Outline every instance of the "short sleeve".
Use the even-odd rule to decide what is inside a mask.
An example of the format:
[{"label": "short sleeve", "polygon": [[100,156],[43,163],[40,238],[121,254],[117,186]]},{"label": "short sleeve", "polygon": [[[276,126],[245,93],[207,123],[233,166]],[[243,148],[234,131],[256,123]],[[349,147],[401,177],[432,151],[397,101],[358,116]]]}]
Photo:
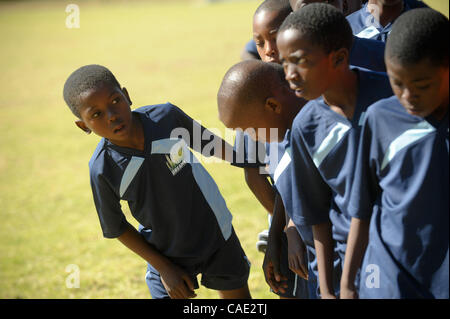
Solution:
[{"label": "short sleeve", "polygon": [[253,40],[254,39],[250,40],[246,43],[245,48],[246,51],[257,57],[259,57],[259,53],[258,53],[255,41]]},{"label": "short sleeve", "polygon": [[329,221],[329,215],[332,196],[330,187],[326,184],[314,163],[309,153],[302,135],[299,129],[294,127],[292,130],[290,143],[291,147],[291,156],[292,160],[291,165],[292,169],[291,174],[292,184],[292,219],[296,225],[309,226],[324,223]]},{"label": "short sleeve", "polygon": [[370,126],[369,118],[370,114],[368,114],[362,128],[358,149],[354,177],[351,188],[351,194],[348,206],[348,212],[350,216],[361,219],[370,219],[376,200],[381,192],[378,182],[377,172],[378,168],[377,152],[378,147]]},{"label": "short sleeve", "polygon": [[242,167],[261,167],[266,165],[265,161],[266,157],[266,149],[265,144],[258,141],[253,140],[248,134],[241,130],[236,130],[235,142],[233,148],[236,154],[236,160],[232,164],[233,166]]},{"label": "short sleeve", "polygon": [[[184,134],[180,134],[190,148],[206,157],[215,156],[219,155],[214,151],[218,150],[222,153],[222,145],[223,139],[218,136],[211,131],[206,128],[189,116],[179,108],[177,106],[171,105],[172,111],[176,118],[176,120],[180,127],[184,129],[188,136],[184,136]],[[230,145],[228,145],[230,150],[231,156],[230,161],[234,162],[236,154],[232,149]]]},{"label": "short sleeve", "polygon": [[115,193],[106,180],[102,175],[91,173],[91,186],[93,194],[93,198],[100,222],[104,238],[117,238],[124,233],[127,223],[126,219],[121,209],[119,197]]}]

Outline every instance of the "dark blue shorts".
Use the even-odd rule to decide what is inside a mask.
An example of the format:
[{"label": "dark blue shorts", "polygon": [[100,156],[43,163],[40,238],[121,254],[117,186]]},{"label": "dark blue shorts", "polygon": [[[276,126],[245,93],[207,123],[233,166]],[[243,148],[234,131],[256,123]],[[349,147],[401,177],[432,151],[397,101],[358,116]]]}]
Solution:
[{"label": "dark blue shorts", "polygon": [[[281,274],[287,278],[287,282],[288,287],[286,288],[284,293],[279,292],[275,294],[287,298],[310,299],[317,299],[316,288],[317,290],[317,280],[315,275],[311,269],[308,270],[309,279],[305,280],[293,272],[289,269],[288,256],[288,243],[286,234],[283,231],[282,236],[281,253],[280,270]],[[309,269],[309,264],[306,259],[306,263]]]},{"label": "dark blue shorts", "polygon": [[[233,230],[232,234],[225,244],[211,256],[202,263],[191,267],[181,267],[190,275],[196,289],[198,288],[197,274],[201,274],[201,284],[209,289],[218,290],[232,290],[244,287],[247,283],[250,271],[250,264],[242,248],[238,238]],[[151,295],[153,299],[159,299],[170,298],[162,283],[159,272],[152,266],[148,263],[145,279]]]}]

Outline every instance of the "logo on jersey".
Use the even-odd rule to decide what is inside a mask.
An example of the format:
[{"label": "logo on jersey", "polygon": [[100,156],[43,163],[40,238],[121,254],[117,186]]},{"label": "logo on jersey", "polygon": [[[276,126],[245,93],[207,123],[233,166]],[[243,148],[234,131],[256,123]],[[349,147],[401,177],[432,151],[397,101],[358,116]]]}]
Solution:
[{"label": "logo on jersey", "polygon": [[186,160],[185,162],[184,155],[183,144],[181,143],[176,143],[172,148],[169,155],[165,155],[167,161],[166,164],[174,177],[186,164]]}]

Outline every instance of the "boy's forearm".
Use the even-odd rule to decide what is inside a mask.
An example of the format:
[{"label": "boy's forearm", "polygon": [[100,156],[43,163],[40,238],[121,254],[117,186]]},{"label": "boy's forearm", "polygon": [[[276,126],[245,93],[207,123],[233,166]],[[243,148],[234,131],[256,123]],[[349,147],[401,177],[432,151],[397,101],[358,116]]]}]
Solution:
[{"label": "boy's forearm", "polygon": [[144,239],[139,233],[132,225],[128,224],[126,231],[121,235],[118,239],[121,243],[138,255],[148,262],[157,270],[161,273],[167,266],[171,264],[170,260],[163,255]]},{"label": "boy's forearm", "polygon": [[344,268],[342,273],[341,284],[341,288],[345,288],[354,289],[354,283],[357,271],[361,265],[365,252],[368,242],[369,228],[370,220],[363,220],[355,218],[352,218],[351,222],[350,229],[347,241],[347,246],[345,255]]},{"label": "boy's forearm", "polygon": [[279,194],[276,193],[275,200],[274,208],[273,217],[269,232],[269,240],[274,240],[277,242],[281,241],[281,235],[286,224],[285,213],[284,206]]},{"label": "boy's forearm", "polygon": [[244,168],[245,178],[246,182],[250,189],[261,204],[267,210],[269,214],[273,215],[274,208],[275,204],[275,192],[273,188],[270,184],[267,178],[259,173],[259,167],[252,167],[250,168]]},{"label": "boy's forearm", "polygon": [[322,224],[314,225],[312,227],[317,260],[318,265],[319,277],[319,282],[320,290],[322,297],[334,296],[333,278],[334,246],[334,242],[332,238],[332,232],[331,223],[327,222]]}]

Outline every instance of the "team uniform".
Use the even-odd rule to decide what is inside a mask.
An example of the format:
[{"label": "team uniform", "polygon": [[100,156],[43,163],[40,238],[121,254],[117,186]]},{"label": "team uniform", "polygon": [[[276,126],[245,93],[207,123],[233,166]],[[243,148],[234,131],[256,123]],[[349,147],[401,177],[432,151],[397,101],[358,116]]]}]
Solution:
[{"label": "team uniform", "polygon": [[[250,136],[241,130],[237,130],[235,140],[234,149],[236,152],[236,160],[231,164],[240,167],[253,167],[260,168],[260,174],[268,175],[270,182],[274,187],[274,174],[288,143],[286,139],[279,143],[275,142],[265,143],[253,140]],[[287,279],[287,284],[289,286],[285,289],[285,293],[277,292],[277,295],[288,298],[311,299],[316,298],[316,281],[314,275],[310,276],[309,283],[290,270],[288,264],[287,237],[283,231],[282,238],[280,271]],[[269,228],[271,223],[271,217],[269,214]]]},{"label": "team uniform", "polygon": [[378,100],[392,95],[392,91],[386,74],[357,69],[353,69],[358,75],[358,89],[357,100],[353,118],[348,119],[331,110],[321,97],[306,104],[293,121],[291,136],[291,158],[292,200],[290,216],[297,227],[310,226],[328,222],[332,222],[332,234],[341,263],[342,269],[345,254],[346,242],[350,224],[350,218],[345,209],[345,204],[349,201],[351,183],[353,176],[361,123],[367,108]]},{"label": "team uniform", "polygon": [[257,50],[256,42],[252,39],[248,41],[245,46],[245,50],[257,58],[260,59],[259,54]]},{"label": "team uniform", "polygon": [[[346,17],[352,29],[354,35],[360,38],[372,39],[381,41],[386,42],[388,35],[392,28],[392,26],[395,21],[389,23],[383,27],[374,17],[368,10],[368,3],[366,3],[361,9],[351,14]],[[411,9],[429,7],[421,1],[413,0],[404,0],[403,13]]]},{"label": "team uniform", "polygon": [[[216,184],[188,147],[200,152],[210,141],[195,142],[196,129],[201,137],[206,130],[174,105],[168,103],[159,105],[145,106],[133,111],[133,116],[138,116],[143,126],[145,141],[144,151],[116,146],[104,137],[99,143],[89,163],[91,183],[94,200],[104,237],[109,238],[117,238],[126,230],[127,222],[121,209],[120,200],[127,201],[132,215],[141,224],[140,231],[144,238],[162,254],[189,273],[196,284],[196,274],[202,273],[202,284],[210,289],[223,290],[240,288],[246,284],[249,273],[249,264],[232,227],[232,217]],[[161,298],[168,297],[157,271],[149,264],[146,278],[153,298]],[[182,138],[178,135],[173,136],[173,132],[181,133]]]},{"label": "team uniform", "polygon": [[369,241],[361,269],[361,277],[359,294],[361,298],[449,298],[449,245],[448,241],[449,229],[449,121],[448,114],[439,122],[432,117],[422,118],[408,114],[395,96],[375,103],[368,112],[362,132],[357,165],[349,208],[349,213],[354,217],[361,219],[370,219]]},{"label": "team uniform", "polygon": [[367,69],[374,71],[381,72],[386,72],[386,68],[384,58],[385,43],[381,41],[370,39],[361,38],[354,36],[353,39],[353,44],[351,50],[350,49],[349,63],[354,66]]},{"label": "team uniform", "polygon": [[[291,131],[288,129],[282,144],[284,148],[282,157],[274,173],[274,185],[283,202],[286,214],[292,219],[292,211],[293,197],[296,193],[295,188],[304,185],[302,181],[298,181],[291,177],[292,175],[291,152],[290,141]],[[301,285],[303,293],[304,291],[305,298],[314,299],[318,298],[320,295],[318,288],[318,273],[316,255],[314,245],[312,230],[311,226],[303,226],[295,225],[306,247],[306,261],[308,265],[308,273],[309,277],[307,282],[299,277]],[[339,259],[337,253],[334,264],[335,269],[334,274],[340,273],[341,271]],[[286,253],[282,252],[281,254],[285,261],[285,265],[280,265],[281,270],[283,273],[283,268],[288,266]],[[334,281],[335,287],[339,287],[339,278],[336,276]],[[287,291],[297,288],[288,285]],[[285,240],[286,236],[282,238]]]}]

